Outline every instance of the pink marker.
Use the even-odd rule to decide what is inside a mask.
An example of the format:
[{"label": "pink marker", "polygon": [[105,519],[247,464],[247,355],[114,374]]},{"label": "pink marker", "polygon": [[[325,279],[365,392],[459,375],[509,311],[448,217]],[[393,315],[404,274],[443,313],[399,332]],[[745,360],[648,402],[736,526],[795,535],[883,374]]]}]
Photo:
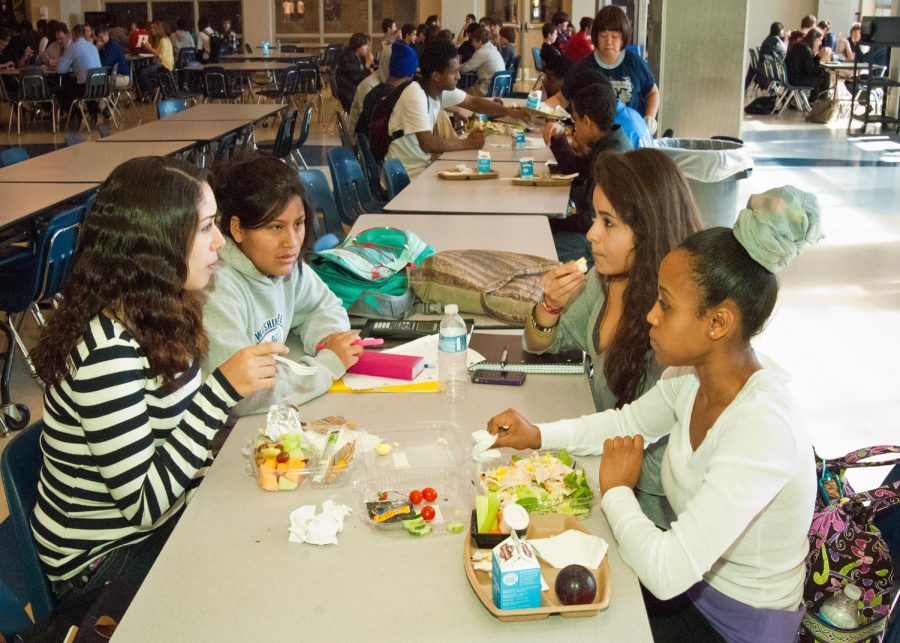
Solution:
[{"label": "pink marker", "polygon": [[[359,339],[352,343],[355,345],[360,345],[366,347],[380,346],[384,344],[384,339],[380,338],[367,338],[363,339]],[[320,342],[315,349],[320,350],[326,347],[326,345],[324,342]]]}]

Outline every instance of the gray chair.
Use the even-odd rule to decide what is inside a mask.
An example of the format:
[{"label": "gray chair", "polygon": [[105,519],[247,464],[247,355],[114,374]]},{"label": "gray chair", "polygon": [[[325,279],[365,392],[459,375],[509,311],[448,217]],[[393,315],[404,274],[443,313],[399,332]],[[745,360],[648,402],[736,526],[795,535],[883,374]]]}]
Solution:
[{"label": "gray chair", "polygon": [[78,108],[81,118],[81,124],[79,130],[85,125],[90,132],[91,126],[86,109],[87,105],[92,102],[97,103],[98,109],[101,105],[107,110],[114,125],[118,128],[118,121],[110,96],[110,79],[109,70],[105,67],[88,69],[83,95],[75,99],[69,108],[66,124],[67,128],[74,108]]},{"label": "gray chair", "polygon": [[58,103],[56,97],[50,90],[46,77],[41,69],[28,68],[20,71],[20,95],[17,107],[17,134],[21,133],[21,107],[29,104],[35,107],[49,104],[51,109],[52,125],[52,131],[56,134],[58,119]]}]

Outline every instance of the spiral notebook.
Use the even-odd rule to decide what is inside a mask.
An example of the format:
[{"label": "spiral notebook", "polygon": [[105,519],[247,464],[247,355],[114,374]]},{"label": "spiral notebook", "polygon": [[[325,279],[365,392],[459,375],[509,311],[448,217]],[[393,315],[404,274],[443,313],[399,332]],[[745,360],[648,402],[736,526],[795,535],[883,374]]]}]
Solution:
[{"label": "spiral notebook", "polygon": [[[504,334],[476,332],[471,335],[469,347],[485,357],[485,361],[472,365],[469,370],[480,369],[498,371],[502,370],[532,373],[559,374],[579,374],[586,371],[585,363],[586,359],[584,352],[577,349],[554,353],[534,354],[526,352],[522,349],[522,337],[518,334]],[[505,348],[507,357],[505,368],[500,362]]]}]

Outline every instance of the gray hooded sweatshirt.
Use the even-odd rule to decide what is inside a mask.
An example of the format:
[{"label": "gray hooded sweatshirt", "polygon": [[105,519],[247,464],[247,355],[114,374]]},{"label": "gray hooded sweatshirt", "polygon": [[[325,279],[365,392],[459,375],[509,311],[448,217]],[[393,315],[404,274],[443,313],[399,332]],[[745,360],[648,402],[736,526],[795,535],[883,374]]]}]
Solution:
[{"label": "gray hooded sweatshirt", "polygon": [[315,375],[297,376],[284,364],[277,363],[275,389],[260,391],[242,400],[234,409],[240,416],[266,412],[271,404],[278,403],[285,397],[292,403],[301,403],[323,394],[346,370],[338,356],[329,349],[316,350],[317,344],[330,334],[349,330],[350,324],[341,302],[312,270],[305,266],[301,273],[299,263],[287,277],[272,277],[262,274],[229,238],[220,252],[220,267],[207,292],[208,298],[203,311],[203,323],[209,339],[209,353],[202,366],[204,377],[241,349],[249,345],[268,341],[285,343],[290,349],[288,359],[319,368]]}]

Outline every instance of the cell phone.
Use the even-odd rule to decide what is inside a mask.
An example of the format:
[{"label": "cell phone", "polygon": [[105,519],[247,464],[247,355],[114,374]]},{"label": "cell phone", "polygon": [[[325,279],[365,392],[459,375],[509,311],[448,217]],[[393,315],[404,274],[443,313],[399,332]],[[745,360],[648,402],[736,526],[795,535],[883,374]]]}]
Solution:
[{"label": "cell phone", "polygon": [[526,377],[526,373],[517,371],[501,371],[482,369],[476,369],[473,373],[471,378],[473,383],[502,385],[515,386],[520,386],[524,384]]}]

